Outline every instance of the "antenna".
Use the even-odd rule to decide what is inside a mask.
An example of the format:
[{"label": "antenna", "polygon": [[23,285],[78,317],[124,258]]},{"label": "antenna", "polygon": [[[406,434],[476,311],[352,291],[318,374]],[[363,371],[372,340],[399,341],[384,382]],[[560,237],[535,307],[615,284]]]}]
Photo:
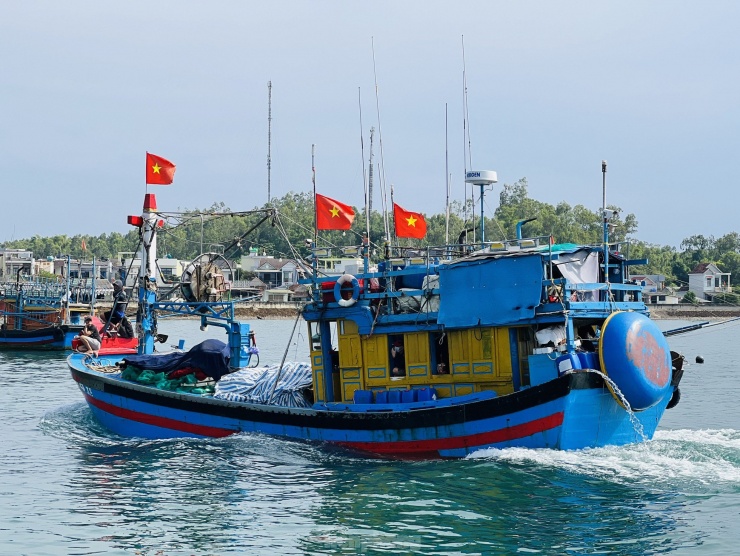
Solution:
[{"label": "antenna", "polygon": [[373,168],[374,164],[373,159],[374,154],[373,151],[374,136],[375,128],[371,126],[370,131],[370,142],[369,163],[368,186],[369,200],[368,207],[368,211],[372,212],[373,189],[373,178],[374,172]]},{"label": "antenna", "polygon": [[[464,173],[467,177],[468,171],[467,172],[468,162],[472,168],[472,153],[469,129],[469,119],[467,93],[466,70],[464,43],[464,35],[461,36],[462,46],[463,76],[463,121],[464,143],[463,151],[464,155]],[[465,183],[464,204],[464,210],[463,215],[465,223],[467,220],[467,179]],[[475,221],[474,193],[471,185],[471,221]],[[474,235],[473,240],[475,243],[475,226],[473,230]]]},{"label": "antenna", "polygon": [[480,223],[481,245],[485,243],[484,203],[484,187],[498,182],[496,171],[471,171],[466,173],[466,183],[471,183],[472,186],[480,186],[480,198],[481,214]]},{"label": "antenna", "polygon": [[387,242],[390,240],[390,231],[387,206],[387,197],[383,150],[382,135],[382,131],[380,121],[379,98],[378,91],[376,65],[375,62],[374,39],[375,38],[371,37],[372,52],[376,102],[376,110],[378,122],[378,129],[380,149],[380,156],[381,160],[380,165],[380,171],[381,193],[383,212],[385,238]]},{"label": "antenna", "polygon": [[[361,99],[361,90],[358,86],[358,102],[360,125],[360,131],[361,153],[363,173],[363,184],[365,196],[365,208],[366,230],[367,239],[370,235],[370,214],[371,196],[372,192],[371,187],[371,180],[369,187],[366,178],[364,155],[364,142],[363,133]],[[370,168],[370,176],[372,176],[372,168]]]},{"label": "antenna", "polygon": [[268,143],[267,166],[267,201],[269,206],[271,200],[271,119],[272,121],[271,112],[271,81],[268,81]]}]

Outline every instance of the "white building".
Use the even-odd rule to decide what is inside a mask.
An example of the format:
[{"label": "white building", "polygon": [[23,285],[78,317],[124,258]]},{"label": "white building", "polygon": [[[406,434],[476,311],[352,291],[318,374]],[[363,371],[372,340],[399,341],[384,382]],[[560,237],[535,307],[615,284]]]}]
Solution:
[{"label": "white building", "polygon": [[33,252],[23,249],[0,249],[0,281],[10,281],[15,280],[19,271],[25,274],[30,275],[35,274],[35,261],[33,256]]},{"label": "white building", "polygon": [[[117,257],[121,264],[118,268],[118,275],[124,282],[124,287],[130,288],[138,285],[137,281],[139,275],[141,264],[139,253],[127,252],[120,252]],[[181,261],[171,258],[158,258],[156,261],[158,271],[156,277],[158,287],[166,287],[169,282],[177,282],[183,274],[184,266]]]},{"label": "white building", "polygon": [[663,305],[678,304],[680,300],[680,296],[673,291],[665,286],[665,275],[632,275],[631,277],[637,284],[642,286],[642,291],[643,301],[647,304],[659,304]]},{"label": "white building", "polygon": [[277,288],[297,283],[298,279],[298,264],[292,259],[287,259],[264,256],[260,256],[255,253],[249,253],[251,254],[242,256],[240,263],[242,271],[254,273],[259,280],[264,283],[267,288]]},{"label": "white building", "polygon": [[722,273],[717,266],[712,263],[699,263],[689,274],[689,291],[693,292],[699,300],[704,300],[711,301],[716,294],[731,293],[732,289],[730,285],[730,273]]}]

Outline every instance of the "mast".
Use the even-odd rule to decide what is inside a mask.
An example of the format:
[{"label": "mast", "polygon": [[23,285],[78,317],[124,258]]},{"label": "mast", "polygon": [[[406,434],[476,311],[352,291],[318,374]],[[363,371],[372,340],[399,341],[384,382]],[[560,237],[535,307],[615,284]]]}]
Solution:
[{"label": "mast", "polygon": [[70,282],[71,260],[70,255],[67,255],[66,266],[66,283],[65,304],[65,318],[64,320],[65,324],[69,324],[70,320],[70,314],[69,316],[70,306],[71,286]]},{"label": "mast", "polygon": [[[463,70],[463,130],[463,144],[464,174],[468,176],[468,164],[472,167],[472,151],[470,142],[468,104],[467,92],[466,69],[464,42],[464,34],[461,37],[462,56]],[[467,220],[467,213],[468,209],[467,200],[467,180],[466,178],[464,193],[463,218],[465,227]],[[471,185],[471,221],[475,220],[474,209],[474,195],[473,188]],[[475,230],[474,233],[474,242],[475,240]]]},{"label": "mast", "polygon": [[446,209],[445,213],[446,217],[445,236],[445,245],[449,245],[449,232],[450,210],[450,183],[449,176],[448,153],[448,125],[447,102],[445,105],[445,167],[446,189]]},{"label": "mast", "polygon": [[375,60],[374,42],[374,38],[371,37],[372,50],[373,56],[373,66],[375,89],[376,111],[378,123],[378,128],[380,151],[380,172],[381,196],[383,211],[384,229],[386,249],[390,241],[390,231],[387,201],[387,186],[385,173],[381,123],[379,105],[379,93]]},{"label": "mast", "polygon": [[272,121],[271,112],[271,81],[268,81],[268,142],[267,165],[267,201],[269,205],[271,201],[271,119]]},{"label": "mast", "polygon": [[369,161],[368,184],[368,214],[372,213],[373,186],[373,164],[374,166],[373,159],[374,155],[373,150],[374,136],[375,128],[371,126],[370,133]]},{"label": "mast", "polygon": [[156,237],[157,217],[156,212],[157,208],[155,195],[146,193],[145,198],[142,219],[142,236],[140,256],[141,264],[140,263],[138,286],[139,284],[139,312],[137,319],[141,316],[143,337],[139,344],[139,354],[154,352],[155,329],[156,325],[152,311],[152,304],[156,302],[156,275],[153,271],[156,267]]},{"label": "mast", "polygon": [[608,271],[609,267],[608,230],[608,222],[613,212],[606,209],[606,181],[605,183],[607,168],[607,161],[602,159],[602,207],[603,229],[603,246],[604,268],[604,282],[608,284],[609,280]]},{"label": "mast", "polygon": [[[366,229],[365,236],[369,239],[370,231],[370,209],[372,201],[372,167],[370,171],[370,179],[369,184],[366,179],[367,175],[365,170],[364,147],[363,128],[362,119],[361,91],[358,87],[358,104],[360,120],[360,132],[361,154],[363,173],[363,184],[365,200],[365,211]],[[371,129],[371,142],[372,140],[372,127]]]},{"label": "mast", "polygon": [[92,264],[92,273],[91,290],[90,313],[92,315],[94,314],[95,308],[96,284],[96,275],[97,271],[96,264],[96,259],[93,255]]},{"label": "mast", "polygon": [[316,196],[316,183],[315,160],[315,144],[312,144],[311,154],[312,160],[312,179],[313,189],[314,211],[314,246],[316,246],[318,239],[318,232]]}]

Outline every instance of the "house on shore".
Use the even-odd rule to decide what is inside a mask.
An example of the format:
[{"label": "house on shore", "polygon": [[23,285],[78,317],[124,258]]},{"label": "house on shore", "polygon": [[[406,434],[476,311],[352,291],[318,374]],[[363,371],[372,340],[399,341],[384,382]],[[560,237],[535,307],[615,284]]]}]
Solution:
[{"label": "house on shore", "polygon": [[719,268],[712,263],[699,263],[689,274],[689,291],[693,292],[699,300],[711,301],[719,294],[724,294],[731,293],[732,289],[730,283],[730,273],[721,272]]},{"label": "house on shore", "polygon": [[682,296],[677,294],[674,290],[665,287],[665,275],[654,274],[652,275],[632,275],[631,279],[642,286],[642,291],[643,301],[647,304],[652,304],[669,305],[678,304]]}]

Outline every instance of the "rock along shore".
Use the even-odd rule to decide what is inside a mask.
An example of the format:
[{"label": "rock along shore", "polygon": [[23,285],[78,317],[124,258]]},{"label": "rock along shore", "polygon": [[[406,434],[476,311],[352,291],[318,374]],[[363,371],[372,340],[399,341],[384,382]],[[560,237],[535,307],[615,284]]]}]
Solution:
[{"label": "rock along shore", "polygon": [[677,304],[673,305],[648,305],[651,317],[656,320],[663,319],[723,319],[736,317],[740,317],[740,307],[735,306],[713,305],[709,304],[696,306],[684,304]]},{"label": "rock along shore", "polygon": [[[740,317],[740,307],[717,305],[691,305],[677,304],[675,305],[649,305],[648,307],[652,318],[657,320],[666,319],[722,319]],[[295,319],[302,304],[296,303],[251,302],[247,303],[237,303],[235,307],[235,316],[244,319]],[[103,302],[96,304],[99,312],[109,309],[111,304]],[[136,302],[130,302],[126,314],[133,315],[136,311]]]}]

